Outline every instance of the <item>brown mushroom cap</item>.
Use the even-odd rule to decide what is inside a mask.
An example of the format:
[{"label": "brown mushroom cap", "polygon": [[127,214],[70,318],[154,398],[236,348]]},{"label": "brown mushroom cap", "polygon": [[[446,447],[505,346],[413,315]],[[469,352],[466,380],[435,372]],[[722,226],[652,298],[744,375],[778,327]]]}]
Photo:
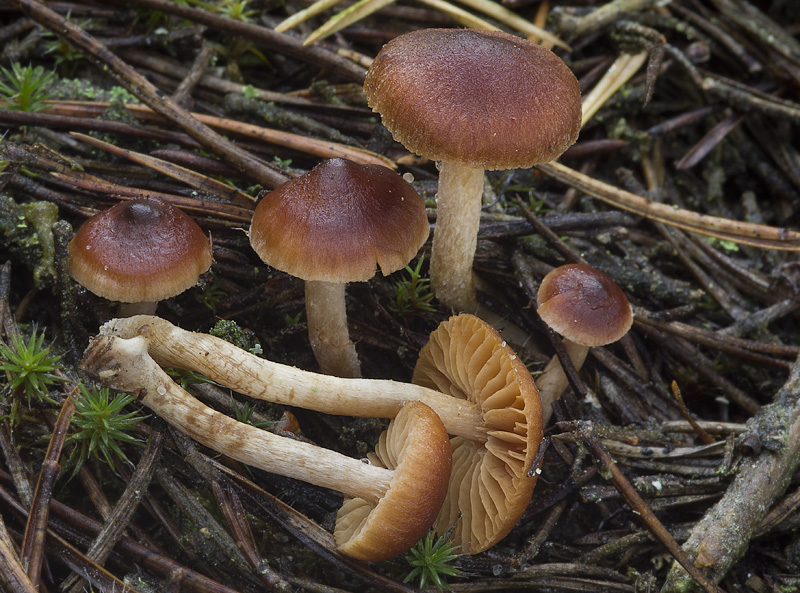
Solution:
[{"label": "brown mushroom cap", "polygon": [[633,322],[632,310],[626,296],[616,283],[606,274],[590,266],[582,264],[567,264],[554,269],[544,277],[537,294],[538,312],[541,318],[556,332],[571,341],[584,346],[595,347],[615,342],[627,333]]},{"label": "brown mushroom cap", "polygon": [[377,265],[387,275],[406,266],[427,239],[429,227],[423,201],[411,185],[396,173],[381,165],[361,165],[342,159],[325,160],[303,176],[291,180],[265,196],[256,207],[250,232],[251,245],[265,263],[302,279],[335,282],[367,281],[374,276]]},{"label": "brown mushroom cap", "polygon": [[447,434],[439,418],[427,405],[414,401],[406,403],[385,432],[381,436],[374,453],[369,456],[371,463],[394,470],[394,476],[387,492],[377,505],[373,506],[363,499],[353,498],[346,500],[338,513],[334,534],[338,546],[343,553],[366,561],[378,561],[391,558],[405,552],[427,533],[434,521],[447,494],[451,463],[451,452]]},{"label": "brown mushroom cap", "polygon": [[92,292],[107,299],[130,303],[153,302],[172,297],[193,286],[201,274],[208,270],[212,262],[210,242],[202,230],[190,217],[168,203],[153,197],[122,202],[88,219],[79,229],[69,244],[69,271],[73,278]]},{"label": "brown mushroom cap", "polygon": [[364,86],[368,103],[373,110],[380,113],[384,124],[398,141],[411,151],[431,159],[457,163],[474,168],[489,169],[527,168],[556,158],[577,140],[581,121],[581,98],[577,80],[564,62],[549,50],[527,40],[502,32],[450,29],[424,29],[398,36],[384,46],[368,70]]},{"label": "brown mushroom cap", "polygon": [[453,461],[449,492],[434,526],[437,533],[442,534],[455,524],[452,537],[463,553],[473,554],[487,549],[507,535],[517,522],[530,501],[536,481],[536,473],[531,470],[542,440],[542,411],[537,388],[525,366],[493,327],[473,315],[460,314],[442,323],[431,335],[429,343],[422,349],[412,379],[414,383],[478,403],[483,411],[488,437],[485,443],[458,437],[451,438]]}]

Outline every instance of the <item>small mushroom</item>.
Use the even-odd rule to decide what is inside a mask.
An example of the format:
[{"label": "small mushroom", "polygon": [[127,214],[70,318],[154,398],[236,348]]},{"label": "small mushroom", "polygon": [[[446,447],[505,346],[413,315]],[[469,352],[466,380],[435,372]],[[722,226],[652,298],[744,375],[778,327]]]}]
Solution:
[{"label": "small mushroom", "polygon": [[126,339],[117,336],[103,335],[94,338],[84,354],[82,368],[107,386],[139,395],[138,400],[176,427],[202,444],[251,466],[341,492],[346,499],[337,516],[334,536],[339,550],[346,555],[365,561],[381,561],[405,552],[428,531],[438,512],[446,493],[451,464],[451,453],[446,432],[438,416],[427,406],[418,402],[405,403],[380,439],[370,464],[312,444],[277,435],[237,421],[202,404],[177,385],[148,354],[149,330],[145,325],[137,336]]},{"label": "small mushroom", "polygon": [[452,308],[475,312],[477,308],[472,272],[483,190],[484,171],[531,167],[555,159],[577,140],[581,122],[581,98],[577,80],[564,62],[549,50],[527,40],[502,32],[449,29],[423,29],[397,36],[382,48],[367,72],[364,87],[369,106],[381,115],[384,126],[410,151],[440,162],[437,214],[430,264],[431,285],[438,299]]},{"label": "small mushroom", "polygon": [[346,377],[361,377],[360,366],[354,344],[350,341],[345,308],[345,286],[347,282],[366,281],[374,276],[377,266],[385,276],[406,266],[428,237],[429,227],[423,200],[408,182],[388,168],[378,165],[359,165],[344,159],[325,160],[303,176],[291,180],[265,196],[256,206],[250,230],[250,242],[257,254],[268,265],[305,280],[308,329],[312,349],[323,373]]},{"label": "small mushroom", "polygon": [[[633,321],[632,309],[623,291],[608,275],[588,265],[582,264],[569,264],[555,268],[542,279],[537,295],[537,309],[540,317],[548,326],[564,338],[564,345],[575,368],[580,370],[591,347],[609,344],[622,338],[629,330]],[[566,375],[557,357],[553,357],[536,381],[542,402],[544,425],[548,422],[552,413],[552,403],[560,397],[567,385]]]},{"label": "small mushroom", "polygon": [[69,243],[68,269],[71,275],[76,281],[98,296],[123,303],[118,312],[120,316],[155,312],[158,301],[175,296],[194,285],[201,274],[207,271],[213,262],[209,239],[191,218],[167,202],[154,198],[125,201],[95,215],[84,222]]},{"label": "small mushroom", "polygon": [[442,323],[432,334],[428,345],[421,351],[412,384],[372,379],[350,379],[317,374],[262,359],[213,336],[185,331],[160,318],[145,316],[113,320],[101,327],[101,333],[131,338],[139,333],[141,327],[148,326],[150,354],[160,365],[194,370],[235,391],[259,399],[340,415],[394,418],[406,401],[421,401],[437,412],[450,436],[454,454],[454,467],[447,501],[435,525],[439,534],[456,525],[453,537],[463,553],[477,553],[495,544],[513,528],[529,501],[537,478],[533,464],[542,441],[541,409],[537,389],[528,370],[493,327],[471,314],[460,314]]}]

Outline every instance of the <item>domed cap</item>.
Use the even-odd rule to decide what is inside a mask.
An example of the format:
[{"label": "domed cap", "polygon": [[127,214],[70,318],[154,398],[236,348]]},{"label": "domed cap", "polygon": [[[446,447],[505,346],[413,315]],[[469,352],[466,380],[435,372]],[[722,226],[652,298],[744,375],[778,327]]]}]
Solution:
[{"label": "domed cap", "polygon": [[477,403],[482,409],[488,437],[485,443],[460,437],[451,438],[453,453],[451,478],[448,494],[433,528],[441,535],[455,525],[452,538],[463,553],[474,554],[489,548],[506,536],[518,521],[530,501],[536,481],[536,474],[531,470],[542,440],[542,411],[538,391],[528,370],[493,327],[474,315],[460,314],[442,323],[431,335],[428,344],[421,350],[412,380],[416,384]]},{"label": "domed cap", "polygon": [[378,504],[374,505],[361,498],[352,498],[345,501],[338,512],[334,534],[339,549],[350,556],[368,561],[378,561],[391,558],[407,551],[429,531],[447,493],[451,464],[451,451],[447,433],[440,419],[431,408],[420,402],[411,401],[406,403],[381,436],[375,450],[369,457],[373,464],[393,470],[394,474],[388,490]]},{"label": "domed cap", "polygon": [[111,300],[130,303],[155,302],[177,295],[194,285],[201,274],[208,270],[212,262],[211,244],[199,226],[186,214],[164,201],[152,198],[133,200],[122,202],[88,219],[79,229],[69,244],[69,271],[74,279],[93,293]]},{"label": "domed cap", "polygon": [[322,162],[306,174],[285,183],[264,197],[255,209],[250,231],[250,244],[262,260],[269,265],[301,279],[334,282],[367,281],[375,275],[377,265],[385,276],[406,266],[429,236],[429,226],[423,201],[411,185],[395,172],[380,165],[360,165],[344,159],[333,159]]},{"label": "domed cap", "polygon": [[526,168],[555,159],[577,140],[581,122],[581,98],[577,80],[564,62],[549,50],[527,40],[501,32],[449,29],[424,29],[398,36],[383,47],[368,70],[364,86],[368,103],[373,110],[380,113],[384,124],[398,141],[411,151],[434,160],[441,160],[484,169]]},{"label": "domed cap", "polygon": [[627,333],[633,322],[632,310],[626,296],[617,284],[606,274],[590,266],[582,264],[571,264],[557,267],[545,276],[537,293],[538,312],[543,321],[559,334],[571,341],[584,346],[595,347],[615,342]]}]

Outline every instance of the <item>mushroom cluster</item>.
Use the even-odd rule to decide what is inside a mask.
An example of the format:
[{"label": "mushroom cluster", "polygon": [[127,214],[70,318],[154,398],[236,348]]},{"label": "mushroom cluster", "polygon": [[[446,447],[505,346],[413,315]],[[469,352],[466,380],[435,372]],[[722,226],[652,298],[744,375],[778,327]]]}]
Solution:
[{"label": "mushroom cluster", "polygon": [[[491,325],[466,312],[442,322],[422,349],[410,384],[361,377],[360,364],[346,324],[345,283],[370,280],[378,268],[385,275],[405,267],[427,239],[429,227],[423,201],[410,184],[390,169],[333,158],[265,195],[256,206],[249,234],[251,246],[266,264],[305,280],[309,339],[322,374],[270,362],[211,335],[185,331],[158,317],[143,315],[114,319],[105,324],[84,355],[82,368],[108,386],[137,394],[141,402],[199,442],[254,467],[309,482],[344,493],[334,534],[341,552],[366,562],[387,559],[407,550],[432,527],[437,534],[448,533],[462,553],[474,554],[490,548],[510,532],[529,504],[536,481],[543,427],[549,418],[551,404],[565,384],[556,360],[543,376],[544,403],[526,366]],[[580,94],[575,76],[551,51],[506,33],[434,29],[404,34],[385,45],[370,68],[365,84],[368,102],[394,136],[410,150],[440,162],[437,219],[431,262],[431,284],[440,301],[454,309],[478,310],[472,268],[485,170],[528,167],[556,158],[577,139],[581,116]],[[95,292],[110,299],[154,302],[189,287],[212,262],[207,238],[190,228],[191,219],[156,199],[123,203],[84,225],[70,244],[70,272],[88,287],[90,272],[111,272]],[[244,425],[198,402],[164,373],[163,366],[193,370],[246,396],[331,414],[391,419],[368,463]],[[589,347],[613,340],[630,327],[630,307],[614,283],[586,266],[567,266],[541,284],[539,314],[563,334],[578,366]],[[155,270],[130,293],[115,292],[118,285],[129,283],[129,260],[145,260]],[[96,242],[102,228],[119,223],[113,243],[124,245],[125,253],[101,257]],[[572,331],[588,325],[574,303],[592,308],[602,337],[584,338]],[[148,235],[171,240],[144,256],[131,253]],[[187,248],[177,268],[167,268],[160,257]],[[171,231],[152,230],[164,219],[177,225]]]}]

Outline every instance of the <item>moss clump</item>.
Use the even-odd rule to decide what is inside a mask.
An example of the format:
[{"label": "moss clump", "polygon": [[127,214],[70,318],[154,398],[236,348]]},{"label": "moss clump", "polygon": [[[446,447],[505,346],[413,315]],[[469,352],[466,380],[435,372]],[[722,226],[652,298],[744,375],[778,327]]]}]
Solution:
[{"label": "moss clump", "polygon": [[43,288],[52,285],[55,279],[54,254],[54,242],[52,226],[58,219],[58,206],[48,202],[32,202],[19,205],[8,195],[0,195],[0,231],[5,239],[5,246],[11,253],[25,264],[33,273],[34,282],[37,288]]}]

